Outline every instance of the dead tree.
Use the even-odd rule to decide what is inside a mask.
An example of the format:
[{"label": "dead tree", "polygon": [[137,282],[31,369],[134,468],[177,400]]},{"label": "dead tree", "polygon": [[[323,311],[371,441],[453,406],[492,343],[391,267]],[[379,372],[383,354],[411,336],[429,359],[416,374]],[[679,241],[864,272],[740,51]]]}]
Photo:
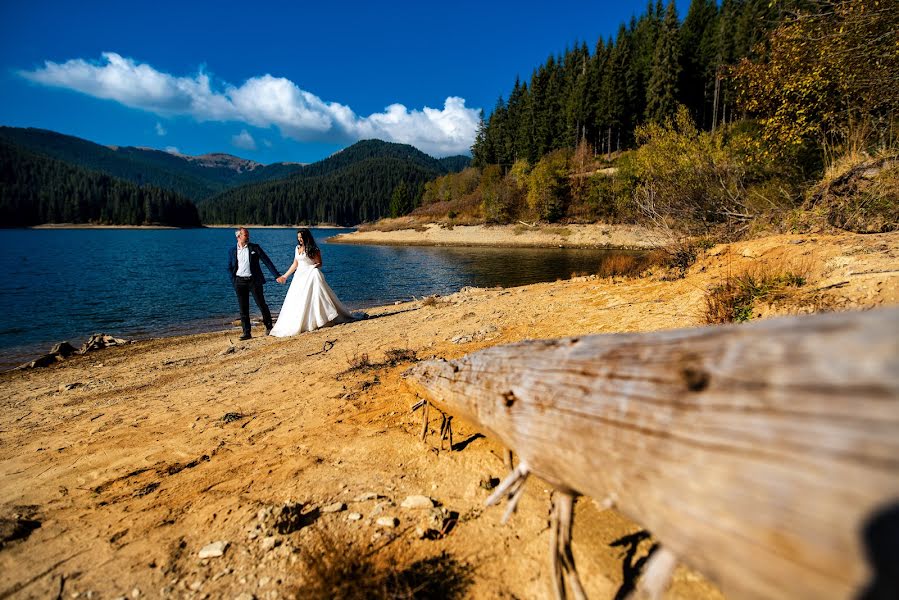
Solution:
[{"label": "dead tree", "polygon": [[[709,327],[642,334],[617,334],[521,343],[490,348],[453,361],[424,361],[407,372],[408,381],[435,406],[475,424],[513,450],[520,462],[500,492],[520,497],[522,480],[531,472],[567,495],[583,494],[611,505],[649,530],[662,545],[667,563],[655,571],[671,573],[674,557],[714,580],[730,598],[846,598],[855,596],[870,577],[861,532],[874,512],[899,502],[899,308],[875,311],[784,318],[743,325]],[[579,583],[572,580],[563,541],[566,523],[553,535],[555,580],[566,578],[576,597]]]}]

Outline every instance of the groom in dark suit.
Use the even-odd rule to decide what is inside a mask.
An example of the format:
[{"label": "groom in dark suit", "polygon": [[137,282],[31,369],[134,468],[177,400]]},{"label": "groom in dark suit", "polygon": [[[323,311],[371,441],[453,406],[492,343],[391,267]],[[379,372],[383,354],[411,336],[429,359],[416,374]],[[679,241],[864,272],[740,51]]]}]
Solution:
[{"label": "groom in dark suit", "polygon": [[261,312],[267,336],[273,326],[271,314],[263,294],[263,285],[266,281],[261,271],[260,259],[277,279],[280,274],[270,259],[260,246],[249,242],[249,232],[246,228],[242,227],[236,230],[237,244],[229,250],[228,271],[238,299],[243,333],[239,340],[251,339],[251,330],[249,312],[249,296],[251,292],[254,299]]}]

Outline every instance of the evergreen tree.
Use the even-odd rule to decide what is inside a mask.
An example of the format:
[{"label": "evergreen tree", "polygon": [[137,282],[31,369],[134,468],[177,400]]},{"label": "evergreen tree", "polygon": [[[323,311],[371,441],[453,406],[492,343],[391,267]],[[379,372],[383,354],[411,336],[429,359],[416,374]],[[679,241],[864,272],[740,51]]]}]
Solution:
[{"label": "evergreen tree", "polygon": [[405,181],[401,181],[393,191],[390,202],[390,216],[394,218],[408,214],[413,208],[412,200],[407,186]]},{"label": "evergreen tree", "polygon": [[711,97],[713,92],[717,37],[715,33],[717,10],[714,0],[692,0],[689,10],[680,29],[680,42],[683,67],[679,84],[680,101],[687,106],[696,122],[704,126],[710,124],[711,108]]},{"label": "evergreen tree", "polygon": [[666,10],[665,16],[656,44],[656,50],[647,95],[647,111],[649,119],[656,122],[663,122],[673,116],[676,110],[678,94],[677,84],[680,73],[678,19],[674,0],[670,0]]}]

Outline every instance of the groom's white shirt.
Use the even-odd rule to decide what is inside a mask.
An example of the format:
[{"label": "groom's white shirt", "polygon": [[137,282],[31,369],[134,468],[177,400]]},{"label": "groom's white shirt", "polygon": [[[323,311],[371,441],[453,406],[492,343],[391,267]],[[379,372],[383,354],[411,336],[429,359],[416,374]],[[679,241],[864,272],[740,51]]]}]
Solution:
[{"label": "groom's white shirt", "polygon": [[248,277],[252,276],[250,265],[248,245],[243,247],[239,245],[237,247],[237,256],[238,266],[236,276],[243,277]]}]

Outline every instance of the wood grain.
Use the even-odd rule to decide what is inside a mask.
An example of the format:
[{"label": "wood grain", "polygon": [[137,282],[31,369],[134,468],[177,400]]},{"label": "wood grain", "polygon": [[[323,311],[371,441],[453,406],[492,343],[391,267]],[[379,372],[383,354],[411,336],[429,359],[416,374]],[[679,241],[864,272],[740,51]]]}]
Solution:
[{"label": "wood grain", "polygon": [[757,323],[638,334],[617,334],[521,343],[490,348],[453,361],[427,361],[406,372],[407,381],[439,408],[476,423],[514,451],[532,472],[562,490],[614,501],[616,508],[645,527],[680,559],[716,582],[730,598],[848,598],[856,594],[869,578],[860,531],[874,510],[899,501],[899,308],[877,311],[782,318]]}]

